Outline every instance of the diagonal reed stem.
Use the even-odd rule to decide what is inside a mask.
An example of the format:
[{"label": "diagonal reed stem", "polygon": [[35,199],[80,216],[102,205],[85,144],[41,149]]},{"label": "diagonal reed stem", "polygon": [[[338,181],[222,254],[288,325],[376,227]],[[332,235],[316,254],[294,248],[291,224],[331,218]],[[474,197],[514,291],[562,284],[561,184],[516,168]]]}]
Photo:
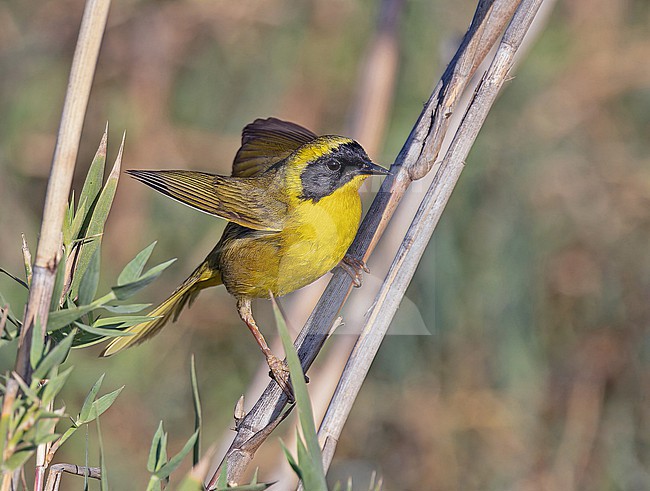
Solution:
[{"label": "diagonal reed stem", "polygon": [[[507,25],[520,2],[516,0],[480,0],[472,22],[458,50],[425,106],[418,120],[391,169],[393,174],[385,179],[362,224],[355,240],[348,253],[356,258],[366,260],[375,246],[398,204],[411,182],[424,176],[433,168],[452,114],[473,75]],[[239,483],[259,444],[253,450],[246,443],[271,421],[278,417],[286,403],[286,398],[275,383],[270,383],[260,398],[238,426],[233,443],[223,459],[228,461],[228,481]],[[352,287],[351,278],[343,272],[337,271],[334,275],[295,343],[305,372],[311,365],[326,339],[329,331]],[[208,487],[215,485],[218,474],[218,468],[210,479]],[[242,452],[241,447],[247,447],[248,452]]]},{"label": "diagonal reed stem", "polygon": [[323,450],[324,468],[329,467],[344,424],[382,341],[396,312],[443,211],[460,176],[470,150],[515,61],[515,55],[543,0],[523,0],[513,17],[504,35],[490,67],[480,83],[444,158],[405,236],[373,305],[371,312],[347,363],[319,430],[319,437]]}]

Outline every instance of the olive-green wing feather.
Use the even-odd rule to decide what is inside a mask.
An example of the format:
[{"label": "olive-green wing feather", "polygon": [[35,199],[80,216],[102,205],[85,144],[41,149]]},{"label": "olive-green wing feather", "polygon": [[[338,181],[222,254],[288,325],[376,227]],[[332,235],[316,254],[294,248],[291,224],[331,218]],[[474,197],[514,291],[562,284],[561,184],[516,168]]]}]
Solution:
[{"label": "olive-green wing feather", "polygon": [[242,132],[242,144],[234,159],[232,173],[233,177],[250,177],[261,174],[277,163],[283,160],[299,147],[317,138],[316,134],[299,125],[273,118],[258,119],[246,126]]},{"label": "olive-green wing feather", "polygon": [[245,178],[225,177],[203,172],[172,170],[149,171],[145,170],[127,170],[129,175],[158,191],[184,204],[209,214],[215,215],[255,230],[278,231],[282,229],[288,206],[273,197],[269,190],[271,179],[257,178]]}]

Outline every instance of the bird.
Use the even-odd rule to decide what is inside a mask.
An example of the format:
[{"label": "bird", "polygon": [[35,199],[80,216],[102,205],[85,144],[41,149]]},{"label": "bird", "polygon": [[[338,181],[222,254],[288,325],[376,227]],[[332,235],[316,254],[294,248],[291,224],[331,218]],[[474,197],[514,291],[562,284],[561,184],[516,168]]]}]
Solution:
[{"label": "bird", "polygon": [[311,283],[339,265],[350,274],[357,286],[364,264],[345,255],[359,228],[362,211],[359,187],[371,175],[387,175],[389,171],[373,163],[359,143],[350,138],[334,135],[319,136],[300,125],[271,117],[253,121],[242,129],[241,145],[234,158],[231,176],[184,170],[127,170],[130,176],[159,192],[190,207],[228,221],[220,240],[204,260],[170,296],[147,315],[153,319],[125,328],[129,335],[113,338],[100,355],[106,357],[143,342],[154,336],[172,319],[176,321],[184,307],[193,303],[201,290],[222,284],[235,299],[239,316],[251,332],[265,357],[272,377],[292,401],[292,391],[286,364],[272,353],[252,316],[251,299],[283,296]]}]

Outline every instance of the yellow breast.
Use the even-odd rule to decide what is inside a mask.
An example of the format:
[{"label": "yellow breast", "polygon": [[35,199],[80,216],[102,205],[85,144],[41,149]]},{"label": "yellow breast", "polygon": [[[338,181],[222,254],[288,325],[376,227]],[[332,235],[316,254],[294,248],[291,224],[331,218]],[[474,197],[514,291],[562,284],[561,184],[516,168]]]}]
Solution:
[{"label": "yellow breast", "polygon": [[308,200],[299,204],[282,234],[284,245],[278,266],[278,274],[277,295],[283,295],[311,283],[332,269],[341,261],[354,238],[358,229],[361,215],[361,201],[357,191],[358,185],[346,185],[324,198],[316,202]]},{"label": "yellow breast", "polygon": [[331,270],[340,262],[355,237],[359,224],[362,210],[358,189],[365,176],[359,176],[328,196],[317,201],[307,200],[294,202],[283,230],[275,233],[253,231],[239,227],[238,232],[220,244],[219,265],[223,282],[230,293],[239,298],[253,298],[268,297],[270,292],[277,296],[281,296],[308,285]]}]

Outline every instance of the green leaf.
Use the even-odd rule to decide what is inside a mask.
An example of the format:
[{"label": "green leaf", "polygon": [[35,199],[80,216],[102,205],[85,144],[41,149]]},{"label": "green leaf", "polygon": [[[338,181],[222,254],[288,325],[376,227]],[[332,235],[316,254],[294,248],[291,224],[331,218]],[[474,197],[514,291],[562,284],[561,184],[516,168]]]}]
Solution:
[{"label": "green leaf", "polygon": [[322,464],[322,458],[320,452],[315,455],[309,453],[302,438],[298,437],[297,440],[297,452],[298,460],[302,474],[301,480],[302,479],[305,489],[310,489],[327,491],[327,486]]},{"label": "green leaf", "polygon": [[85,273],[90,263],[91,258],[100,244],[106,220],[108,216],[117,189],[123,152],[124,142],[124,136],[115,163],[97,199],[84,234],[85,237],[98,237],[96,239],[85,243],[81,246],[71,290],[71,296],[74,298],[78,293],[79,284]]},{"label": "green leaf", "polygon": [[64,432],[57,442],[53,445],[53,449],[55,450],[61,447],[78,429],[78,427],[73,425]]},{"label": "green leaf", "polygon": [[[70,247],[78,237],[80,231],[85,218],[85,213],[77,212],[69,222],[64,226],[63,233],[63,243],[66,248]],[[79,203],[79,209],[87,209],[88,205],[85,200]],[[72,198],[69,210],[70,213],[73,208],[73,200]]]},{"label": "green leaf", "polygon": [[[15,326],[21,326],[22,324],[15,315],[12,311],[10,305],[4,297],[0,291],[0,306],[3,312],[0,312],[0,316],[2,315],[6,315],[9,322]],[[1,334],[8,339],[12,339],[8,334],[8,330],[9,326],[5,324],[5,331]]]},{"label": "green leaf", "polygon": [[103,134],[98,148],[87,173],[78,202],[79,204],[74,220],[80,222],[72,227],[71,234],[71,240],[78,239],[82,229],[82,224],[88,225],[90,214],[95,205],[100,193],[104,176],[107,148],[108,124]]},{"label": "green leaf", "polygon": [[147,486],[146,491],[153,491],[157,489],[160,490],[163,488],[160,485],[160,480],[154,475],[152,475],[149,481]]},{"label": "green leaf", "polygon": [[154,473],[158,470],[162,455],[167,452],[162,448],[165,433],[164,433],[162,420],[159,424],[158,428],[153,437],[150,449],[148,461],[147,465],[147,469],[150,473]]},{"label": "green leaf", "polygon": [[54,434],[54,429],[59,419],[52,418],[48,418],[40,419],[40,417],[33,427],[35,429],[33,438],[29,441],[35,445],[39,445],[43,443],[49,443],[57,439],[59,436]]},{"label": "green leaf", "polygon": [[84,275],[79,285],[78,299],[77,304],[81,306],[90,304],[94,298],[98,288],[100,273],[100,256],[101,247],[98,245],[91,259]]},{"label": "green leaf", "polygon": [[[108,338],[126,336],[130,336],[134,333],[125,332],[115,327],[109,328],[98,328],[93,326],[89,326],[85,324],[78,322],[74,322],[75,326],[79,327],[79,329],[95,336],[102,340],[101,338]],[[81,346],[81,343],[79,339],[76,339],[74,344],[75,348]]]},{"label": "green leaf", "polygon": [[157,242],[155,241],[137,254],[135,258],[126,265],[118,277],[117,284],[119,286],[134,282],[140,277],[146,263],[150,257]]},{"label": "green leaf", "polygon": [[302,471],[300,467],[282,440],[280,440],[281,445],[286,459],[298,477],[298,478],[302,480]]},{"label": "green leaf", "polygon": [[109,489],[107,470],[105,459],[105,454],[102,435],[99,417],[96,420],[97,433],[99,450],[100,470],[101,474],[100,487],[101,491],[108,491]]},{"label": "green leaf", "polygon": [[129,327],[140,323],[145,322],[156,319],[158,317],[146,316],[115,316],[99,319],[94,322],[92,327],[99,328],[107,326],[116,326],[113,329]]},{"label": "green leaf", "polygon": [[50,351],[39,363],[33,373],[33,380],[40,380],[46,378],[51,369],[63,363],[67,356],[71,348],[74,337],[75,330],[67,336],[60,342],[53,347]]},{"label": "green leaf", "polygon": [[105,374],[102,374],[90,390],[85,399],[79,414],[75,423],[78,427],[86,421],[92,420],[91,416],[93,408],[93,404],[98,393],[105,376]]},{"label": "green leaf", "polygon": [[102,308],[112,313],[121,314],[131,314],[139,312],[153,305],[149,303],[142,303],[140,304],[136,304],[114,305],[103,305]]},{"label": "green leaf", "polygon": [[[37,392],[32,388],[27,385],[23,379],[16,375],[14,377],[24,395],[31,401],[38,401],[39,399]],[[33,379],[34,384],[39,384],[39,379]],[[24,407],[23,410],[24,412]],[[16,419],[18,418],[13,418]]]},{"label": "green leaf", "polygon": [[195,417],[195,431],[197,434],[196,442],[194,446],[193,457],[193,466],[197,465],[200,459],[200,435],[202,423],[202,415],[201,406],[195,362],[194,354],[192,354],[191,361],[190,374],[193,398],[193,402]]},{"label": "green leaf", "polygon": [[195,442],[198,437],[198,431],[195,431],[185,444],[182,449],[165,464],[160,469],[155,472],[155,475],[161,480],[167,479],[176,469],[193,448]]},{"label": "green leaf", "polygon": [[50,411],[40,410],[38,414],[38,419],[59,419],[65,416],[64,409],[63,411],[64,407],[54,411]]},{"label": "green leaf", "polygon": [[327,491],[327,487],[321,452],[315,427],[313,413],[301,364],[287,328],[286,323],[274,298],[272,298],[273,307],[277,326],[282,342],[291,375],[291,380],[295,395],[299,418],[304,441],[298,438],[298,461],[302,474],[302,478],[305,489]]},{"label": "green leaf", "polygon": [[26,282],[12,274],[3,268],[0,267],[0,273],[2,273],[6,275],[12,279],[26,289],[30,288],[29,287]]},{"label": "green leaf", "polygon": [[72,366],[61,373],[50,379],[45,385],[42,392],[41,399],[41,403],[45,406],[54,400],[57,394],[60,392],[73,369]]},{"label": "green leaf", "polygon": [[30,363],[32,367],[36,367],[44,355],[45,343],[45,339],[41,332],[41,324],[40,319],[38,316],[35,320],[33,329],[32,330],[32,345],[30,351]]},{"label": "green leaf", "polygon": [[175,491],[203,491],[204,489],[202,480],[198,479],[191,475],[187,475],[181,482]]},{"label": "green leaf", "polygon": [[66,271],[66,265],[68,257],[68,251],[64,249],[57,267],[52,296],[50,300],[49,312],[53,312],[58,310],[60,306],[65,281]]},{"label": "green leaf", "polygon": [[227,478],[228,470],[228,464],[227,457],[224,461],[221,471],[216,483],[217,489],[221,490],[222,489],[226,489],[228,486]]},{"label": "green leaf", "polygon": [[216,488],[216,491],[262,491],[267,489],[275,483],[252,483],[250,484],[231,487],[228,486],[223,488],[219,487]]},{"label": "green leaf", "polygon": [[48,433],[46,434],[41,434],[35,437],[31,442],[35,445],[43,445],[46,443],[51,443],[61,436],[57,433]]},{"label": "green leaf", "polygon": [[140,290],[148,285],[152,282],[168,267],[177,260],[174,258],[151,268],[136,281],[122,285],[112,287],[112,290],[118,300],[125,300],[136,293]]},{"label": "green leaf", "polygon": [[114,391],[107,394],[101,397],[93,402],[90,417],[87,421],[82,421],[82,423],[86,423],[91,421],[97,418],[107,410],[108,410],[124,388],[124,385]]},{"label": "green leaf", "polygon": [[48,318],[48,332],[51,332],[60,329],[69,325],[98,306],[93,303],[86,305],[77,307],[68,308],[51,313]]},{"label": "green leaf", "polygon": [[69,239],[70,235],[71,226],[73,222],[74,218],[74,205],[75,199],[74,190],[72,190],[70,200],[66,209],[63,224],[63,242],[64,246],[70,243]]},{"label": "green leaf", "polygon": [[25,450],[19,451],[15,453],[4,462],[3,468],[8,471],[13,471],[21,467],[33,454],[35,449],[31,448]]}]

